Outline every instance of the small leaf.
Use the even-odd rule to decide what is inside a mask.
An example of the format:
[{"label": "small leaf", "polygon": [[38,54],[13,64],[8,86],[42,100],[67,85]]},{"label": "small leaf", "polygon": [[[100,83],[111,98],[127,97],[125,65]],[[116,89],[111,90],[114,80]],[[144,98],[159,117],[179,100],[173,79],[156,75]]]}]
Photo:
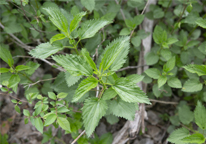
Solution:
[{"label": "small leaf", "polygon": [[174,55],[173,57],[169,59],[165,65],[163,66],[163,70],[166,72],[168,72],[172,70],[175,66],[175,62],[176,60]]},{"label": "small leaf", "polygon": [[5,62],[11,67],[13,66],[14,62],[11,54],[10,51],[5,48],[1,45],[0,46],[0,58]]},{"label": "small leaf", "polygon": [[25,124],[28,124],[28,118],[25,118],[24,121]]},{"label": "small leaf", "polygon": [[39,118],[35,118],[34,120],[34,124],[37,130],[43,134],[43,126],[44,128],[43,123],[41,119],[42,118],[37,117]]},{"label": "small leaf", "polygon": [[75,84],[83,77],[81,76],[73,76],[68,72],[66,70],[65,75],[65,79],[68,86],[69,87],[73,86]]},{"label": "small leaf", "polygon": [[9,82],[8,88],[9,86],[9,88],[13,88],[13,87],[17,86],[20,81],[20,79],[18,75],[16,74],[14,74],[10,77]]},{"label": "small leaf", "polygon": [[86,12],[83,12],[76,14],[70,24],[70,34],[74,29],[75,31],[75,29],[78,25],[82,18],[82,17],[86,15]]},{"label": "small leaf", "polygon": [[148,52],[145,56],[146,64],[149,65],[153,65],[157,63],[159,59],[159,57],[156,53],[152,52]]},{"label": "small leaf", "polygon": [[24,115],[29,117],[30,116],[30,112],[28,110],[24,109],[23,112]]},{"label": "small leaf", "polygon": [[57,34],[53,36],[50,40],[50,42],[51,44],[56,41],[61,40],[67,37],[63,34]]},{"label": "small leaf", "polygon": [[54,100],[56,100],[56,95],[52,92],[48,92],[49,99],[50,98]]},{"label": "small leaf", "polygon": [[206,108],[201,104],[202,103],[198,101],[197,104],[196,108],[194,112],[195,119],[195,123],[202,129],[205,130],[206,128]]},{"label": "small leaf", "polygon": [[181,141],[187,143],[198,143],[202,144],[205,143],[205,139],[204,135],[203,135],[199,133],[194,133],[196,134],[193,134],[189,136],[182,139]]},{"label": "small leaf", "polygon": [[64,98],[69,94],[67,93],[62,92],[58,94],[57,97],[58,98]]},{"label": "small leaf", "polygon": [[47,118],[46,116],[46,122],[45,120],[44,126],[47,126],[51,124],[56,120],[57,116],[55,113],[50,114]]},{"label": "small leaf", "polygon": [[201,18],[197,20],[196,23],[197,24],[201,27],[205,29],[206,29],[206,19],[203,19]]},{"label": "small leaf", "polygon": [[4,68],[0,68],[0,73],[6,73],[10,71],[10,69]]},{"label": "small leaf", "polygon": [[36,68],[37,70],[38,68],[40,65],[40,64],[30,61],[26,63],[26,67],[27,66],[31,68],[27,70],[25,70],[25,73],[29,74],[27,75],[31,75],[35,72]]},{"label": "small leaf", "polygon": [[182,86],[181,82],[178,78],[174,77],[172,78],[170,78],[167,82],[170,87],[175,88],[182,88]]},{"label": "small leaf", "polygon": [[187,92],[194,92],[202,90],[203,84],[201,83],[200,82],[198,79],[191,79],[187,80],[184,84],[182,88],[182,91]]},{"label": "small leaf", "polygon": [[18,71],[21,71],[30,69],[30,67],[23,65],[19,65],[15,68],[17,72]]},{"label": "small leaf", "polygon": [[124,28],[120,31],[119,35],[124,36],[129,35],[130,34],[130,30],[128,28]]},{"label": "small leaf", "polygon": [[191,122],[193,121],[193,116],[194,118],[193,113],[191,110],[190,112],[190,108],[188,106],[184,105],[178,108],[178,110],[179,118],[182,123],[187,125]]},{"label": "small leaf", "polygon": [[177,143],[181,141],[181,139],[182,139],[189,136],[190,135],[189,131],[185,128],[180,128],[172,132],[167,140],[170,142],[175,143]]},{"label": "small leaf", "polygon": [[165,76],[160,76],[158,79],[158,86],[159,88],[163,86],[167,81],[167,77]]},{"label": "small leaf", "polygon": [[57,120],[58,125],[59,124],[61,128],[65,130],[70,132],[71,131],[70,126],[70,125],[69,121],[65,118],[61,117],[58,117]]},{"label": "small leaf", "polygon": [[114,91],[116,90],[113,90],[111,87],[105,91],[102,97],[103,100],[108,100],[113,98],[118,94]]},{"label": "small leaf", "polygon": [[93,69],[97,71],[96,65],[92,59],[91,58],[88,51],[84,48],[84,50],[83,48],[81,52],[84,58],[89,64]]},{"label": "small leaf", "polygon": [[94,10],[95,6],[95,0],[88,0],[84,1],[86,0],[81,0],[81,4],[87,9],[90,11],[90,12]]},{"label": "small leaf", "polygon": [[15,107],[16,112],[21,113],[20,109],[16,104]]},{"label": "small leaf", "polygon": [[17,100],[13,99],[10,101],[13,103],[17,103]]},{"label": "small leaf", "polygon": [[161,74],[159,70],[155,68],[150,68],[145,71],[144,72],[150,77],[154,79],[158,79],[159,78]]},{"label": "small leaf", "polygon": [[133,83],[135,83],[135,84],[143,80],[144,76],[136,74],[133,74],[126,77],[126,78]]},{"label": "small leaf", "polygon": [[57,113],[64,113],[69,111],[66,107],[62,106],[64,107],[58,107],[57,109]]},{"label": "small leaf", "polygon": [[192,73],[197,73],[198,75],[199,76],[206,75],[206,65],[201,65],[192,64],[182,67],[184,68],[188,71]]}]

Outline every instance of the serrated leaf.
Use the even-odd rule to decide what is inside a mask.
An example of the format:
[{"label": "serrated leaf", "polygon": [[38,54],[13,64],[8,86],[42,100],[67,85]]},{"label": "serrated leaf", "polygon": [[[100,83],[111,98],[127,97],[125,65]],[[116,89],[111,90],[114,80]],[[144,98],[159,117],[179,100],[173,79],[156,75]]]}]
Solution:
[{"label": "serrated leaf", "polygon": [[190,135],[189,131],[185,128],[180,128],[172,132],[167,140],[170,142],[175,143],[182,141],[180,140]]},{"label": "serrated leaf", "polygon": [[118,39],[117,39],[112,42],[107,46],[103,55],[102,60],[100,64],[100,71],[102,68],[104,72],[106,70],[108,69],[112,71],[115,71],[122,67],[123,64],[125,63],[127,54],[128,54],[129,48],[129,37],[122,37]]},{"label": "serrated leaf", "polygon": [[193,116],[194,118],[193,113],[191,110],[190,112],[190,108],[188,106],[184,105],[178,108],[178,110],[179,118],[182,123],[187,125],[188,124],[193,121]]},{"label": "serrated leaf", "polygon": [[113,113],[115,115],[119,117],[122,117],[129,120],[134,120],[136,109],[135,104],[133,103],[128,103],[121,100],[118,101],[114,100],[110,102],[109,105],[109,111]]},{"label": "serrated leaf", "polygon": [[20,79],[19,75],[15,74],[14,74],[10,77],[9,82],[8,88],[9,86],[9,88],[13,88],[13,87],[17,86],[20,81]]},{"label": "serrated leaf", "polygon": [[0,68],[0,73],[6,73],[10,71],[10,69],[4,68]]},{"label": "serrated leaf", "polygon": [[83,23],[82,24],[80,29],[78,29],[78,32],[80,39],[84,39],[92,37],[102,28],[112,22],[105,20],[89,20],[91,21],[87,21]]},{"label": "serrated leaf", "polygon": [[113,98],[118,94],[114,91],[116,90],[113,90],[111,87],[105,91],[102,97],[103,100],[108,100]]},{"label": "serrated leaf", "polygon": [[144,76],[136,74],[131,74],[133,75],[130,75],[126,77],[129,81],[133,83],[137,83],[143,80]]},{"label": "serrated leaf", "polygon": [[75,29],[78,25],[82,18],[82,17],[86,15],[86,12],[83,12],[76,14],[70,24],[70,34],[74,29],[75,31]]},{"label": "serrated leaf", "polygon": [[206,19],[203,19],[201,18],[197,20],[196,23],[197,24],[201,27],[205,29],[206,29]]},{"label": "serrated leaf", "polygon": [[198,75],[199,76],[206,75],[206,65],[201,65],[192,64],[182,67],[184,68],[188,71],[192,73],[197,73]]},{"label": "serrated leaf", "polygon": [[88,51],[84,48],[81,50],[81,52],[84,58],[88,63],[94,70],[97,70],[96,65],[92,59],[91,58]]},{"label": "serrated leaf", "polygon": [[45,120],[44,126],[47,126],[51,124],[56,120],[57,116],[55,113],[50,114],[47,118],[46,116],[46,122]]},{"label": "serrated leaf", "polygon": [[37,118],[35,118],[34,121],[34,125],[39,132],[43,133],[43,126],[44,128],[43,123],[40,117]]},{"label": "serrated leaf", "polygon": [[105,116],[108,123],[112,125],[118,122],[119,120],[119,118],[118,117],[113,115],[114,114],[110,114],[110,115]]},{"label": "serrated leaf", "polygon": [[49,18],[56,27],[60,30],[66,33],[68,33],[68,23],[67,19],[64,15],[58,8],[50,7],[48,8],[44,8],[44,10],[45,10],[49,13],[50,17]]},{"label": "serrated leaf", "polygon": [[15,108],[16,112],[21,113],[20,109],[18,105],[15,105]]},{"label": "serrated leaf", "polygon": [[69,121],[65,118],[61,117],[58,117],[57,120],[58,125],[59,124],[61,128],[65,130],[70,132],[71,131],[70,126],[70,125]]},{"label": "serrated leaf", "polygon": [[13,66],[14,62],[11,54],[10,51],[5,48],[1,45],[0,46],[0,58],[5,62],[11,67]]},{"label": "serrated leaf", "polygon": [[19,65],[14,69],[17,71],[21,71],[30,69],[30,67],[23,65]]},{"label": "serrated leaf", "polygon": [[82,81],[81,82],[78,87],[73,98],[72,102],[76,102],[77,101],[86,93],[93,88],[95,88],[98,84],[98,80],[96,78],[92,77],[88,77],[88,78]]},{"label": "serrated leaf", "polygon": [[200,82],[198,79],[191,79],[187,80],[184,84],[182,88],[182,91],[187,92],[194,92],[202,90],[203,84],[201,83]]},{"label": "serrated leaf", "polygon": [[195,123],[202,129],[205,130],[206,128],[206,108],[201,104],[202,103],[198,101],[197,104],[196,108],[194,112],[195,119]]},{"label": "serrated leaf", "polygon": [[81,4],[87,9],[90,11],[90,12],[94,10],[95,6],[95,0],[81,0]]},{"label": "serrated leaf", "polygon": [[83,121],[87,136],[90,137],[93,132],[98,124],[99,120],[104,116],[108,107],[107,108],[107,104],[106,101],[100,99],[99,101],[98,98],[88,98],[90,99],[86,99],[84,105],[82,109]]},{"label": "serrated leaf", "polygon": [[61,40],[67,37],[63,34],[57,34],[53,36],[50,40],[50,42],[51,44],[56,41]]},{"label": "serrated leaf", "polygon": [[166,72],[168,72],[172,70],[175,66],[176,59],[174,55],[173,57],[169,59],[165,65],[163,66],[163,70]]},{"label": "serrated leaf", "polygon": [[159,78],[161,74],[159,70],[155,68],[150,68],[145,71],[144,72],[150,77],[154,79],[158,79]]},{"label": "serrated leaf", "polygon": [[48,92],[49,99],[50,98],[54,100],[56,100],[56,95],[52,92]]},{"label": "serrated leaf", "polygon": [[86,61],[83,57],[76,55],[71,54],[69,55],[56,55],[51,57],[58,63],[64,67],[68,72],[74,76],[77,76],[84,75],[88,76],[93,74],[93,71],[91,67]]},{"label": "serrated leaf", "polygon": [[24,115],[29,117],[30,116],[30,112],[28,110],[24,109],[23,112]]},{"label": "serrated leaf", "polygon": [[178,78],[174,77],[170,78],[167,82],[170,87],[175,88],[182,88],[182,86],[181,82]]},{"label": "serrated leaf", "polygon": [[181,141],[187,143],[202,143],[200,144],[205,143],[205,139],[204,135],[203,135],[199,133],[194,133],[196,134],[193,134],[189,136],[182,139]]},{"label": "serrated leaf", "polygon": [[82,77],[83,76],[72,76],[70,73],[66,71],[65,74],[65,79],[68,86],[69,87],[70,87],[78,82]]},{"label": "serrated leaf", "polygon": [[47,43],[43,43],[39,45],[34,49],[29,52],[29,54],[33,56],[34,57],[44,59],[48,57],[53,54],[54,54],[59,51],[63,49],[64,48],[57,45],[51,45],[48,41]]},{"label": "serrated leaf", "polygon": [[167,77],[165,76],[160,76],[158,79],[158,86],[159,88],[163,86],[167,81]]},{"label": "serrated leaf", "polygon": [[27,75],[32,75],[35,71],[40,65],[40,64],[30,61],[27,63],[26,62],[26,66],[30,67],[30,69],[25,70],[25,73],[29,74]]},{"label": "serrated leaf", "polygon": [[124,78],[119,78],[112,87],[120,97],[123,100],[127,102],[133,103],[137,102],[141,103],[145,103],[150,104],[149,100],[146,95],[141,89],[140,91],[140,88],[135,85],[128,80]]}]

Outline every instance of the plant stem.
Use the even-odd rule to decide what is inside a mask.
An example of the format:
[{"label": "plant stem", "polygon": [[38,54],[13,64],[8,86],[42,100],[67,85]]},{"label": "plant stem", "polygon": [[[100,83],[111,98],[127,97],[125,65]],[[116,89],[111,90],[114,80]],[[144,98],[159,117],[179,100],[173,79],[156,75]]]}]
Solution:
[{"label": "plant stem", "polygon": [[66,144],[63,140],[58,138],[59,137],[56,137],[54,138],[63,144]]},{"label": "plant stem", "polygon": [[68,48],[75,49],[75,47],[68,46],[64,46],[64,48]]}]

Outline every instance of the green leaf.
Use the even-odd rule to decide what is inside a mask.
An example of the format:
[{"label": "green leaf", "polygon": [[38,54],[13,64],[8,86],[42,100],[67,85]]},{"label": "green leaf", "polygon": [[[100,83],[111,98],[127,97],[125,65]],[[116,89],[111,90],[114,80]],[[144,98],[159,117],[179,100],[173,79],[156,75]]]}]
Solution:
[{"label": "green leaf", "polygon": [[130,34],[130,30],[128,28],[124,28],[120,31],[119,35],[123,36],[128,35]]},{"label": "green leaf", "polygon": [[10,71],[10,69],[4,68],[0,68],[0,73],[6,73]]},{"label": "green leaf", "polygon": [[157,63],[159,59],[159,57],[156,53],[152,52],[148,52],[145,57],[146,63],[148,65],[153,65]]},{"label": "green leaf", "polygon": [[20,81],[20,77],[16,74],[14,74],[10,77],[9,82],[8,88],[9,86],[9,88],[13,88],[13,87],[17,86]]},{"label": "green leaf", "polygon": [[203,19],[201,18],[197,20],[196,23],[197,24],[201,27],[205,29],[206,29],[206,19]]},{"label": "green leaf", "polygon": [[102,97],[103,100],[108,100],[114,98],[117,94],[111,87],[105,91]]},{"label": "green leaf", "polygon": [[64,98],[69,94],[67,93],[62,92],[58,94],[57,97],[58,98]]},{"label": "green leaf", "polygon": [[70,24],[70,34],[74,29],[75,31],[75,29],[78,25],[82,18],[82,17],[86,15],[86,12],[83,12],[76,14]]},{"label": "green leaf", "polygon": [[202,103],[198,101],[197,104],[196,108],[194,112],[195,119],[195,123],[202,129],[205,130],[206,128],[206,108],[201,104]]},{"label": "green leaf", "polygon": [[28,118],[25,118],[24,121],[25,124],[28,124]]},{"label": "green leaf", "polygon": [[83,77],[81,76],[73,76],[68,72],[66,70],[65,75],[65,79],[68,86],[69,87],[73,86],[75,84]]},{"label": "green leaf", "polygon": [[188,71],[192,73],[197,73],[198,75],[199,76],[206,75],[206,65],[201,65],[192,64],[182,67],[184,68]]},{"label": "green leaf", "polygon": [[57,109],[57,113],[64,113],[69,111],[66,107],[62,106],[64,107],[58,107]]},{"label": "green leaf", "polygon": [[198,79],[191,79],[187,80],[184,84],[182,88],[182,91],[187,92],[196,92],[202,90],[203,84],[201,83],[200,82]]},{"label": "green leaf", "polygon": [[34,119],[34,124],[36,128],[39,132],[43,133],[43,126],[44,128],[43,123],[40,117]]},{"label": "green leaf", "polygon": [[170,50],[168,49],[161,49],[160,53],[163,58],[167,61],[172,57],[172,54]]},{"label": "green leaf", "polygon": [[27,63],[26,62],[26,66],[30,67],[30,69],[26,70],[25,69],[25,73],[29,74],[27,75],[32,75],[35,71],[40,65],[40,64],[30,61]]},{"label": "green leaf", "polygon": [[45,126],[47,126],[51,124],[56,120],[57,116],[55,113],[53,113],[51,114],[47,117],[45,122],[44,125]]},{"label": "green leaf", "polygon": [[157,25],[154,30],[153,34],[153,38],[155,42],[155,43],[160,44],[167,39],[167,33],[165,36],[165,32],[161,27]]},{"label": "green leaf", "polygon": [[23,65],[19,65],[15,68],[17,72],[18,71],[21,71],[30,69],[30,67]]},{"label": "green leaf", "polygon": [[17,104],[16,106],[15,104],[15,108],[16,112],[21,113],[20,109]]},{"label": "green leaf", "polygon": [[56,95],[52,92],[48,92],[49,99],[50,98],[54,100],[56,100]]},{"label": "green leaf", "polygon": [[90,137],[93,132],[98,124],[99,120],[106,114],[107,107],[108,109],[106,101],[100,99],[99,101],[98,98],[88,98],[90,99],[86,99],[84,105],[82,109],[83,121],[87,136]]},{"label": "green leaf", "polygon": [[113,115],[114,114],[109,114],[111,115],[107,115],[105,116],[108,123],[112,125],[118,122],[119,120],[119,118],[118,117]]},{"label": "green leaf", "polygon": [[146,95],[141,89],[140,91],[140,88],[135,85],[128,80],[124,78],[119,78],[112,87],[120,97],[123,100],[127,102],[133,103],[137,102],[141,103],[145,103],[150,104],[149,100]]},{"label": "green leaf", "polygon": [[56,27],[60,30],[66,33],[68,33],[68,23],[67,19],[64,15],[58,8],[50,7],[48,8],[44,8],[44,10],[45,10],[49,13],[50,17],[49,18]]},{"label": "green leaf", "polygon": [[159,88],[163,86],[167,81],[167,77],[165,76],[160,76],[158,79],[158,86]]},{"label": "green leaf", "polygon": [[78,32],[80,39],[84,39],[92,37],[102,28],[112,22],[105,20],[90,20],[88,21],[87,21],[83,23],[82,23],[81,27],[78,31]]},{"label": "green leaf", "polygon": [[178,110],[179,118],[182,123],[187,125],[188,124],[193,121],[193,116],[194,118],[193,113],[194,112],[190,111],[190,108],[186,105],[184,105],[178,108]]},{"label": "green leaf", "polygon": [[103,54],[102,60],[100,64],[100,70],[103,69],[103,71],[107,70],[108,68],[112,71],[116,71],[120,68],[122,67],[126,60],[126,57],[128,53],[129,49],[129,37],[122,37],[120,38],[115,40],[109,44],[106,48],[104,53]]},{"label": "green leaf", "polygon": [[59,124],[61,128],[65,130],[70,132],[71,131],[70,126],[70,125],[69,121],[65,118],[61,117],[58,117],[57,120],[58,125]]},{"label": "green leaf", "polygon": [[174,55],[173,57],[169,59],[165,65],[163,66],[163,70],[166,72],[168,72],[172,70],[175,66],[175,62],[176,60]]},{"label": "green leaf", "polygon": [[167,44],[170,45],[177,42],[179,40],[175,38],[168,38],[167,40]]},{"label": "green leaf", "polygon": [[24,109],[23,112],[24,115],[29,117],[30,116],[30,112],[28,110]]},{"label": "green leaf", "polygon": [[172,132],[167,140],[172,143],[177,143],[181,141],[181,139],[182,139],[189,136],[190,135],[189,131],[185,128],[180,128]]},{"label": "green leaf", "polygon": [[95,0],[81,0],[81,4],[88,10],[90,11],[90,12],[94,10],[95,6]]},{"label": "green leaf", "polygon": [[175,88],[182,88],[182,86],[181,82],[178,78],[174,77],[170,78],[167,82],[170,87]]},{"label": "green leaf", "polygon": [[29,54],[33,56],[34,57],[44,59],[48,57],[53,54],[54,54],[59,51],[63,49],[64,48],[57,45],[51,45],[48,41],[47,43],[43,43],[39,45],[34,49],[29,52]]},{"label": "green leaf", "polygon": [[75,55],[69,54],[71,55],[56,55],[51,57],[58,63],[64,67],[71,75],[76,76],[84,75],[88,76],[93,74],[93,72],[92,68],[86,61],[83,57],[76,55]]},{"label": "green leaf", "polygon": [[0,58],[5,62],[11,67],[13,66],[14,62],[11,54],[10,51],[5,48],[1,45],[0,46]]},{"label": "green leaf", "polygon": [[137,84],[135,83],[137,83],[143,80],[144,76],[136,74],[133,74],[126,77],[130,82]]},{"label": "green leaf", "polygon": [[115,115],[119,117],[122,117],[129,120],[134,120],[136,109],[135,104],[133,103],[129,103],[125,102],[120,99],[119,101],[114,100],[109,103],[109,111],[113,113]]},{"label": "green leaf", "polygon": [[136,28],[136,26],[137,26],[142,23],[142,22],[144,19],[144,15],[139,15],[135,16],[132,20],[125,20],[127,27],[131,29],[132,30]]},{"label": "green leaf", "polygon": [[13,99],[10,101],[13,103],[17,103],[17,100]]},{"label": "green leaf", "polygon": [[84,48],[81,50],[81,52],[84,58],[93,69],[97,71],[96,64],[94,62],[91,58],[88,51]]},{"label": "green leaf", "polygon": [[98,84],[98,80],[96,78],[92,77],[88,77],[88,78],[82,81],[81,82],[78,87],[73,98],[72,102],[76,102],[86,93],[93,88],[95,88]]},{"label": "green leaf", "polygon": [[161,74],[159,70],[155,68],[150,68],[145,71],[144,72],[150,77],[154,79],[158,79],[159,78]]},{"label": "green leaf", "polygon": [[204,135],[203,135],[199,133],[194,133],[196,134],[193,134],[189,136],[182,139],[183,142],[188,143],[202,143],[200,144],[205,143],[205,139]]},{"label": "green leaf", "polygon": [[57,34],[53,36],[50,40],[50,42],[51,44],[56,41],[61,40],[67,37],[63,34]]}]

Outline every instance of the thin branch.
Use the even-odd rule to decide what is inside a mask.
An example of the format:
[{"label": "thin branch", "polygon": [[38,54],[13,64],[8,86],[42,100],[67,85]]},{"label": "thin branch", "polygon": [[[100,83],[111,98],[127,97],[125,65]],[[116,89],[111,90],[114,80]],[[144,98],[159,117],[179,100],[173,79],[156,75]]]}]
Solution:
[{"label": "thin branch", "polygon": [[[126,18],[122,9],[120,7],[120,11],[122,16],[124,20],[124,22]],[[119,4],[118,0],[115,0],[116,4],[119,5]]]},{"label": "thin branch", "polygon": [[42,80],[38,80],[37,82],[26,85],[23,87],[28,87],[26,86],[30,87],[40,82],[52,80],[57,78],[56,77],[54,78],[46,79]]},{"label": "thin branch", "polygon": [[117,71],[115,72],[118,72],[130,69],[135,69],[141,67],[148,66],[146,65],[142,65],[140,66],[130,66],[120,69]]},{"label": "thin branch", "polygon": [[85,130],[83,131],[82,132],[71,144],[75,144],[75,143],[85,132]]},{"label": "thin branch", "polygon": [[177,105],[179,103],[175,102],[170,102],[157,100],[153,99],[149,99],[150,101],[164,104],[168,104]]},{"label": "thin branch", "polygon": [[28,103],[27,101],[21,100],[9,94],[0,93],[2,95],[8,96],[7,95],[19,101],[23,102]]}]

